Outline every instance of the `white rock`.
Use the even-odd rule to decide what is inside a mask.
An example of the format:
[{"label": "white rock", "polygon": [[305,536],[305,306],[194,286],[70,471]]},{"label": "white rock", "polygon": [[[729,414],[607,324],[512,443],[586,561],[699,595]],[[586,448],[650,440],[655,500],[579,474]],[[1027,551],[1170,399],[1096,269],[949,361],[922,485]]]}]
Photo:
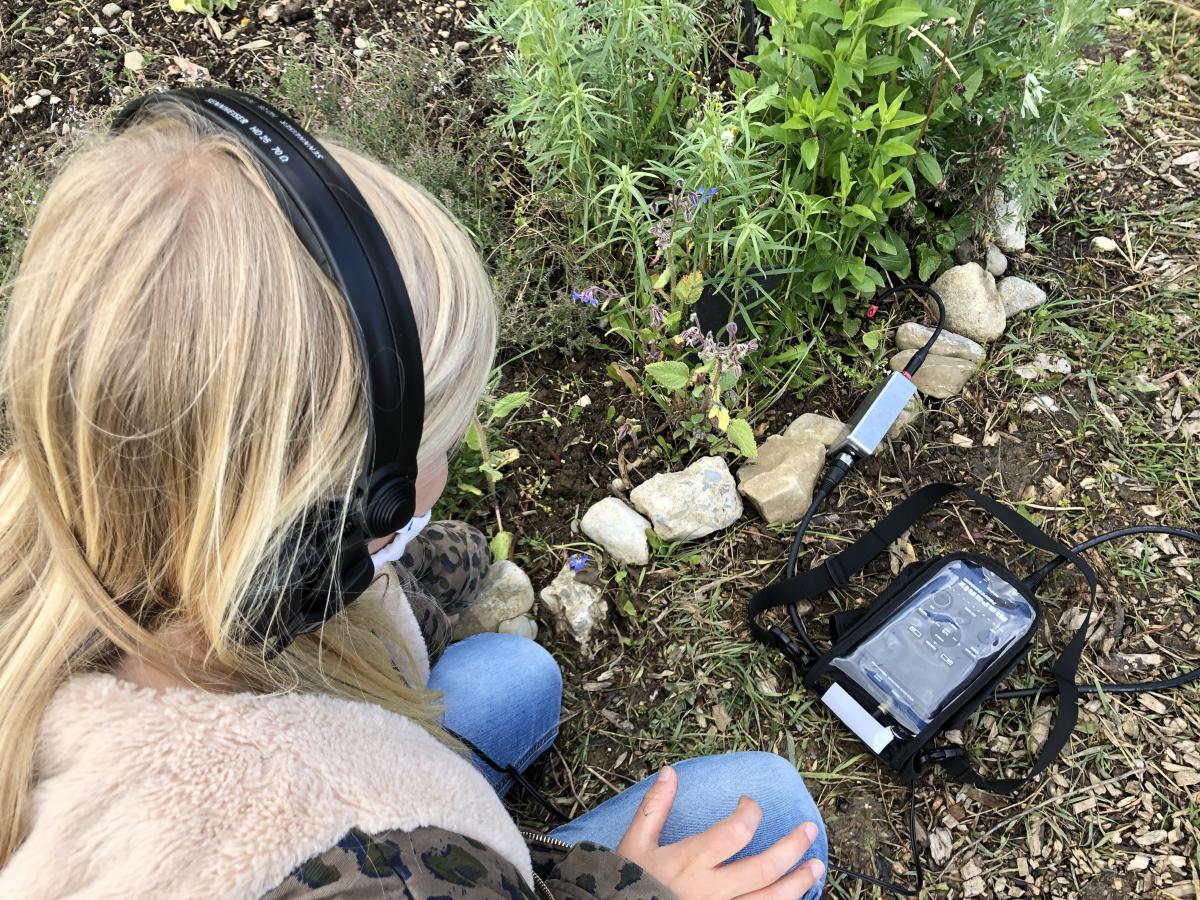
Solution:
[{"label": "white rock", "polygon": [[542,603],[558,626],[580,644],[586,655],[590,655],[593,632],[605,624],[608,617],[608,606],[597,586],[579,579],[568,564],[560,572],[553,582],[541,591]]},{"label": "white rock", "polygon": [[646,565],[649,561],[649,546],[646,533],[652,527],[651,523],[616,497],[607,497],[594,505],[585,513],[580,522],[580,527],[584,534],[602,546],[610,556],[623,563],[635,565]]},{"label": "white rock", "polygon": [[1115,240],[1106,236],[1097,236],[1092,238],[1091,243],[1091,247],[1098,252],[1109,253],[1116,251],[1119,246]]},{"label": "white rock", "polygon": [[113,18],[119,16],[122,11],[122,7],[116,3],[111,2],[102,7],[102,15],[107,18]]},{"label": "white rock", "polygon": [[98,37],[106,36],[109,33],[107,29],[101,26],[96,26],[91,29],[91,34]]},{"label": "white rock", "polygon": [[36,93],[43,98],[47,98],[51,96],[51,91],[46,88],[39,88]]},{"label": "white rock", "polygon": [[364,50],[370,46],[369,40],[360,35],[354,38],[354,44],[357,49]]},{"label": "white rock", "polygon": [[1181,155],[1173,159],[1173,165],[1179,167],[1188,167],[1200,165],[1200,150],[1192,150]]},{"label": "white rock", "polygon": [[1021,211],[1021,205],[1017,197],[1007,201],[1001,191],[995,191],[991,208],[995,243],[1003,251],[1007,253],[1023,252],[1026,246],[1027,230]]},{"label": "white rock", "polygon": [[41,96],[35,93],[25,98],[24,105],[27,108],[33,108],[41,104],[43,99]]},{"label": "white rock", "polygon": [[[974,363],[963,359],[930,354],[913,377],[914,382],[921,393],[935,398],[944,399],[955,395],[960,392],[975,372],[977,367]],[[901,371],[915,353],[913,350],[904,350],[892,357],[889,364],[893,371]]]},{"label": "white rock", "polygon": [[1029,413],[1044,412],[1052,413],[1059,411],[1060,407],[1055,399],[1047,395],[1040,395],[1025,402],[1022,406],[1022,411]]},{"label": "white rock", "polygon": [[1045,303],[1047,299],[1047,295],[1045,291],[1027,280],[1013,276],[1002,278],[998,285],[998,293],[1006,316],[1011,317],[1022,312],[1038,307]]},{"label": "white rock", "polygon": [[135,72],[142,71],[145,64],[144,55],[135,50],[127,52],[124,56],[124,66],[128,71]]},{"label": "white rock", "polygon": [[732,525],[742,514],[743,508],[736,484],[724,460],[718,457],[704,457],[680,472],[656,475],[631,491],[630,498],[637,510],[649,518],[657,535],[664,540],[671,541],[697,539]]},{"label": "white rock", "polygon": [[537,621],[531,616],[526,614],[503,621],[497,627],[498,633],[517,635],[532,640],[536,640],[538,632]]},{"label": "white rock", "polygon": [[50,105],[56,105],[61,103],[61,98],[55,95],[51,95],[48,101]]},{"label": "white rock", "polygon": [[25,106],[22,104],[16,104],[9,109],[9,114],[15,116],[25,111]]},{"label": "white rock", "polygon": [[465,41],[458,41],[453,46],[453,52],[461,54],[470,49],[470,44]]},{"label": "white rock", "polygon": [[915,425],[925,413],[925,409],[919,394],[911,398],[889,430],[886,436],[888,440],[896,440],[903,436],[908,427]]},{"label": "white rock", "polygon": [[842,432],[844,425],[840,420],[832,417],[811,413],[805,413],[792,422],[782,436],[789,438],[799,438],[806,437],[811,438],[822,444],[827,448],[835,442]]},{"label": "white rock", "polygon": [[1116,15],[1123,20],[1131,20],[1135,18],[1136,14],[1135,10],[1129,7],[1120,7],[1116,9]]},{"label": "white rock", "polygon": [[[930,351],[939,355],[964,359],[976,363],[984,361],[985,352],[982,346],[969,338],[943,330]],[[922,348],[933,333],[933,328],[914,322],[901,324],[896,334],[896,347],[902,350],[916,350]]]},{"label": "white rock", "polygon": [[995,277],[998,278],[1004,274],[1008,267],[1008,260],[997,246],[993,244],[989,244],[986,253],[985,266],[987,271]]},{"label": "white rock", "polygon": [[974,262],[950,268],[939,277],[933,286],[942,298],[946,309],[946,327],[953,332],[983,342],[995,340],[1003,334],[1006,323],[1005,313],[999,297],[994,277]]},{"label": "white rock", "polygon": [[811,504],[814,485],[824,466],[826,445],[811,435],[796,437],[776,435],[769,438],[760,446],[757,458],[744,464],[738,472],[740,492],[749,499],[764,519],[771,524],[798,521]]},{"label": "white rock", "polygon": [[535,595],[529,576],[518,566],[507,559],[493,564],[490,568],[480,591],[480,595],[461,615],[454,627],[454,640],[460,640],[478,633],[496,631],[500,623],[529,612],[534,607]]}]

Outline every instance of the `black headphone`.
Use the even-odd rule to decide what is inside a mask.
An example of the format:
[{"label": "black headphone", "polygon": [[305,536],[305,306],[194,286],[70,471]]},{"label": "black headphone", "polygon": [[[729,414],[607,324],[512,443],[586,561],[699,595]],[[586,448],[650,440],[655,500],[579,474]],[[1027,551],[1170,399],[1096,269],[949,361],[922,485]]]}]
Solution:
[{"label": "black headphone", "polygon": [[[186,110],[240,140],[253,153],[300,241],[346,299],[361,350],[369,408],[367,446],[363,468],[347,510],[344,500],[322,502],[285,538],[283,556],[266,567],[244,605],[246,621],[240,623],[249,638],[281,649],[299,635],[317,628],[363,592],[375,576],[367,541],[400,530],[414,516],[418,450],[422,436],[424,407],[423,363],[413,312],[399,266],[383,231],[359,190],[329,152],[293,120],[260,99],[228,89],[190,88],[149,95],[135,100],[118,113],[112,128],[118,132],[147,110]],[[275,597],[284,597],[275,616]]]}]

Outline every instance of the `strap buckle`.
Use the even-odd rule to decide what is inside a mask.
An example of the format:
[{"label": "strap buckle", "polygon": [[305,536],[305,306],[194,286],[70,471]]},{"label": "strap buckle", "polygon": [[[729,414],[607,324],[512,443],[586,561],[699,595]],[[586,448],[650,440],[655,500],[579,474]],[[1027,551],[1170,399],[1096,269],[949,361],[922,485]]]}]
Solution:
[{"label": "strap buckle", "polygon": [[811,667],[813,660],[795,640],[776,624],[770,627],[769,632],[775,639],[777,647],[783,655],[803,672]]},{"label": "strap buckle", "polygon": [[942,764],[952,759],[966,758],[965,747],[953,745],[935,748],[917,756],[913,767],[916,774],[922,774],[927,770],[927,766],[932,763]]}]

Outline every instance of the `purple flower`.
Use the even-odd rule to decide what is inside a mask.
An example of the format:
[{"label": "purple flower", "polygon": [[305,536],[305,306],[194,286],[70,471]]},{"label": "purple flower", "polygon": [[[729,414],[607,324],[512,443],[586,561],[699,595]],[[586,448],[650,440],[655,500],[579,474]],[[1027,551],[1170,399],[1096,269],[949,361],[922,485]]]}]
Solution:
[{"label": "purple flower", "polygon": [[598,308],[600,301],[598,294],[599,288],[593,286],[582,291],[576,290],[572,290],[572,300],[583,303]]},{"label": "purple flower", "polygon": [[578,573],[585,569],[590,559],[589,554],[584,553],[582,554],[575,554],[570,557],[568,561],[568,565],[574,573]]},{"label": "purple flower", "polygon": [[684,199],[684,214],[686,222],[691,222],[699,210],[711,199],[717,195],[717,188],[706,188],[702,187],[697,190],[687,192]]},{"label": "purple flower", "polygon": [[658,306],[653,304],[649,307],[649,311],[651,323],[654,328],[661,328],[665,322],[665,314]]}]

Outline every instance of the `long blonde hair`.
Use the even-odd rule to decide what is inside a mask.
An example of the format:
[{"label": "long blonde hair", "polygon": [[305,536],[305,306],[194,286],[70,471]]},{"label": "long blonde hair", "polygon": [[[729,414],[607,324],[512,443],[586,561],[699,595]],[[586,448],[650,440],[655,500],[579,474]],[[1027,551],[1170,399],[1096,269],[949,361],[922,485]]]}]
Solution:
[{"label": "long blonde hair", "polygon": [[[367,411],[360,356],[345,301],[299,243],[254,160],[238,142],[180,114],[143,121],[80,152],[58,176],[43,202],[12,284],[1,386],[13,445],[0,461],[0,866],[22,841],[33,777],[35,731],[53,694],[73,672],[108,668],[129,656],[183,672],[190,680],[253,690],[319,691],[377,703],[436,729],[435,696],[397,675],[388,656],[386,618],[366,598],[274,658],[245,644],[231,629],[257,570],[280,549],[282,537],[320,498],[349,491],[364,451]],[[466,429],[491,365],[497,325],[486,276],[469,238],[445,210],[420,189],[351,151],[330,147],[370,203],[392,245],[410,293],[425,359],[426,413],[421,460],[447,452]],[[162,636],[172,630],[190,635],[204,651],[185,665]]]}]

